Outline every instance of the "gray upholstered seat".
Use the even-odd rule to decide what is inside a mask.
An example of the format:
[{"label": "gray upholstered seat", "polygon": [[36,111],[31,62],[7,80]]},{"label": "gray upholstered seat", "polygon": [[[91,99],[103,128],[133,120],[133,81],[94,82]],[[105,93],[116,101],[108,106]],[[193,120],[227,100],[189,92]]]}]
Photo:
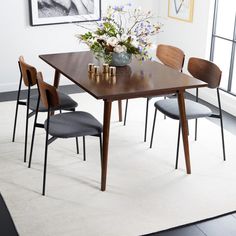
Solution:
[{"label": "gray upholstered seat", "polygon": [[[13,143],[15,140],[16,126],[17,125],[18,109],[19,105],[25,106],[27,115],[26,118],[25,132],[24,151],[24,162],[26,162],[27,153],[28,133],[28,122],[29,118],[33,116],[36,112],[37,108],[40,113],[41,112],[45,112],[48,110],[47,109],[40,101],[39,106],[39,110],[37,107],[38,99],[38,93],[35,95],[31,94],[33,86],[37,86],[37,72],[36,68],[30,65],[25,62],[23,57],[21,55],[18,62],[21,75],[20,78],[16,104],[16,108],[14,122],[13,135],[12,139]],[[53,111],[58,110],[67,110],[74,111],[78,104],[67,95],[62,93],[59,93],[59,103],[57,107],[54,107]],[[26,101],[21,100],[21,92],[22,82],[23,80],[24,84],[27,88],[27,96]],[[32,140],[34,140],[34,135],[36,126],[37,127],[43,127],[42,124],[38,124],[34,123],[33,131],[32,136]],[[78,141],[76,137],[76,141],[78,144]],[[31,144],[31,151],[33,147]],[[77,151],[78,153],[78,149],[77,147]]]},{"label": "gray upholstered seat", "polygon": [[[74,109],[78,106],[77,102],[74,101],[71,97],[66,94],[59,92],[58,93],[59,97],[60,107],[53,110],[57,110],[61,108],[63,110],[69,110]],[[30,97],[30,99],[29,108],[33,111],[35,111],[37,106],[38,95],[34,95]],[[39,112],[46,112],[47,110],[40,100],[39,108]]]},{"label": "gray upholstered seat", "polygon": [[[202,117],[207,117],[212,115],[212,111],[207,107],[201,104],[191,100],[185,99],[186,118],[189,119],[194,119]],[[154,105],[155,107],[167,116],[173,119],[179,120],[180,118],[179,114],[178,101],[176,98],[171,98],[173,99],[163,100],[157,101]]]},{"label": "gray upholstered seat", "polygon": [[[103,128],[101,123],[94,117],[90,114],[86,112],[78,111],[74,112],[70,112],[58,114],[50,117],[49,134],[55,137],[62,138],[78,137],[83,136],[89,135],[92,136],[96,136],[101,134]],[[46,130],[47,124],[47,119],[44,124]]]},{"label": "gray upholstered seat", "polygon": [[[198,87],[196,93],[196,101],[192,101],[185,98],[185,104],[186,120],[195,119],[195,140],[197,140],[197,124],[198,118],[209,117],[220,119],[221,129],[222,142],[223,158],[224,162],[226,159],[225,152],[224,135],[222,114],[220,98],[219,87],[221,79],[221,75],[222,73],[218,66],[212,62],[200,58],[190,57],[188,64],[188,70],[191,75],[196,78],[208,84],[208,88],[217,90],[218,105],[219,109],[219,114],[213,114],[211,110],[206,106],[198,103]],[[150,146],[152,148],[156,119],[157,109],[163,113],[167,116],[173,119],[179,120],[178,138],[177,143],[176,162],[175,167],[177,170],[178,166],[179,147],[181,124],[179,112],[178,99],[176,98],[172,98],[170,99],[158,101],[154,104],[155,108]]]},{"label": "gray upholstered seat", "polygon": [[[87,112],[79,111],[75,111],[57,114],[58,115],[51,115],[51,111],[60,106],[60,98],[58,92],[55,87],[43,81],[43,77],[41,72],[37,73],[37,77],[40,93],[40,98],[42,102],[47,109],[47,118],[44,123],[44,127],[46,132],[46,137],[44,161],[43,182],[43,186],[42,195],[45,195],[46,180],[47,158],[48,146],[54,141],[58,138],[62,138],[83,137],[83,148],[84,160],[86,160],[85,149],[85,136],[95,136],[99,137],[100,143],[100,155],[102,161],[102,138],[103,126],[94,116]],[[35,116],[36,118],[35,122],[37,122],[38,111],[37,110]],[[29,165],[30,166],[32,154],[31,156],[30,154]]]},{"label": "gray upholstered seat", "polygon": [[[180,49],[176,47],[169,45],[159,44],[156,51],[156,55],[159,60],[165,65],[169,67],[178,71],[182,71],[183,66],[184,64],[185,56],[184,52]],[[146,142],[147,132],[148,118],[149,102],[153,97],[147,97],[146,100],[146,108],[145,123],[144,138],[144,142]],[[125,112],[124,121],[124,125],[126,125],[126,121],[128,104],[128,98],[126,101]],[[165,94],[156,96],[155,97],[159,97],[161,96],[166,98],[167,97],[173,96],[175,94]]]}]

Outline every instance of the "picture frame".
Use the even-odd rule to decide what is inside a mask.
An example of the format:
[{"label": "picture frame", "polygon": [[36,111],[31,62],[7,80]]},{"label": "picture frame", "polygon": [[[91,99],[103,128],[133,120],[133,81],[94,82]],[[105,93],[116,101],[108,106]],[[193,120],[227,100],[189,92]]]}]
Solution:
[{"label": "picture frame", "polygon": [[188,22],[192,22],[193,20],[194,2],[194,0],[168,0],[168,17],[182,21]]},{"label": "picture frame", "polygon": [[30,18],[30,26],[35,26],[57,24],[74,23],[78,22],[97,21],[101,20],[101,0],[29,0]]}]

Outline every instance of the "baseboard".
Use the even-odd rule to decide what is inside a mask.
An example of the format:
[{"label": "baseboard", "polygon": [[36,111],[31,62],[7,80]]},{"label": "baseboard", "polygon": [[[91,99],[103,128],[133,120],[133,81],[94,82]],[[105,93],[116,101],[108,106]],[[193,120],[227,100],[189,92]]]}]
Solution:
[{"label": "baseboard", "polygon": [[[83,91],[79,86],[72,84],[74,85],[64,85],[60,86],[59,90],[64,93],[69,94],[71,94],[83,92]],[[0,92],[0,102],[11,101],[13,101],[17,99],[17,89],[16,91],[4,92]],[[27,89],[23,90],[22,89],[20,99],[26,99],[27,95]],[[32,89],[32,94],[36,93],[37,91],[36,89]]]},{"label": "baseboard", "polygon": [[[236,105],[235,107],[236,101],[236,97],[225,92],[221,90],[220,89],[220,94],[222,110],[234,116],[236,116]],[[216,90],[211,90],[206,88],[202,88],[200,89],[199,90],[199,98],[217,107],[218,107],[217,95]],[[189,90],[188,92],[194,95],[196,90]]]},{"label": "baseboard", "polygon": [[2,83],[4,84],[0,84],[0,94],[6,92],[17,91],[19,86],[19,84],[15,83]]}]

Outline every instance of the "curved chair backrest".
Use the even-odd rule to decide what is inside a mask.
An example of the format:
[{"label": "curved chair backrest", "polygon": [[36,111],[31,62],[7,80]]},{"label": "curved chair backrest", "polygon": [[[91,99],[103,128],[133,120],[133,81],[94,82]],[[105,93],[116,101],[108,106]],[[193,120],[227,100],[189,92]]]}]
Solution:
[{"label": "curved chair backrest", "polygon": [[157,46],[156,54],[157,58],[165,65],[170,67],[174,69],[182,72],[182,70],[184,63],[185,56],[184,52],[180,49],[176,47],[168,45],[161,44]]},{"label": "curved chair backrest", "polygon": [[29,87],[30,86],[34,86],[37,82],[37,70],[32,66],[26,63],[25,62],[23,56],[20,56],[19,59],[19,64],[22,76],[25,86]]},{"label": "curved chair backrest", "polygon": [[58,94],[55,87],[43,81],[43,77],[41,72],[38,72],[37,75],[38,84],[40,92],[40,98],[43,104],[47,109],[52,108],[59,107],[59,99]]},{"label": "curved chair backrest", "polygon": [[221,80],[221,76],[222,72],[217,65],[216,65],[212,62],[199,58],[192,57],[189,59],[188,66],[188,70],[190,74],[194,77],[207,83],[209,88],[218,88]]}]

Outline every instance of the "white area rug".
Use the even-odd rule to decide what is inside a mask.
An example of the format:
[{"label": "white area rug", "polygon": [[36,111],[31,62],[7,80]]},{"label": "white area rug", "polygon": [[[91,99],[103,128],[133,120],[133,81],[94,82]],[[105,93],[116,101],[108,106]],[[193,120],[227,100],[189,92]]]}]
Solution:
[{"label": "white area rug", "polygon": [[[186,175],[182,148],[180,152],[180,166],[178,170],[174,169],[178,123],[170,119],[163,120],[163,115],[159,114],[156,127],[153,149],[149,150],[149,143],[142,142],[144,125],[145,99],[135,99],[130,101],[126,128],[122,123],[117,122],[117,102],[113,106],[110,140],[107,183],[107,192],[100,192],[100,169],[99,140],[93,136],[86,139],[87,155],[87,162],[82,162],[82,143],[80,139],[81,153],[77,156],[74,139],[57,140],[49,146],[46,197],[41,196],[44,147],[44,130],[37,130],[33,160],[31,170],[23,161],[24,120],[25,109],[21,108],[15,144],[11,142],[15,106],[13,102],[0,103],[0,190],[5,200],[20,235],[38,236],[47,235],[83,235],[90,236],[141,235],[197,221],[236,210],[236,148],[236,138],[231,134],[225,131],[227,161],[223,162],[220,131],[220,127],[205,119],[199,120],[199,134],[197,143],[193,141],[193,124],[190,122],[190,147],[192,171],[191,175]],[[102,121],[103,103],[86,94],[72,95],[78,101],[80,110],[86,110],[92,113]],[[153,108],[151,104],[150,111],[149,129],[151,127],[153,116]]]}]

